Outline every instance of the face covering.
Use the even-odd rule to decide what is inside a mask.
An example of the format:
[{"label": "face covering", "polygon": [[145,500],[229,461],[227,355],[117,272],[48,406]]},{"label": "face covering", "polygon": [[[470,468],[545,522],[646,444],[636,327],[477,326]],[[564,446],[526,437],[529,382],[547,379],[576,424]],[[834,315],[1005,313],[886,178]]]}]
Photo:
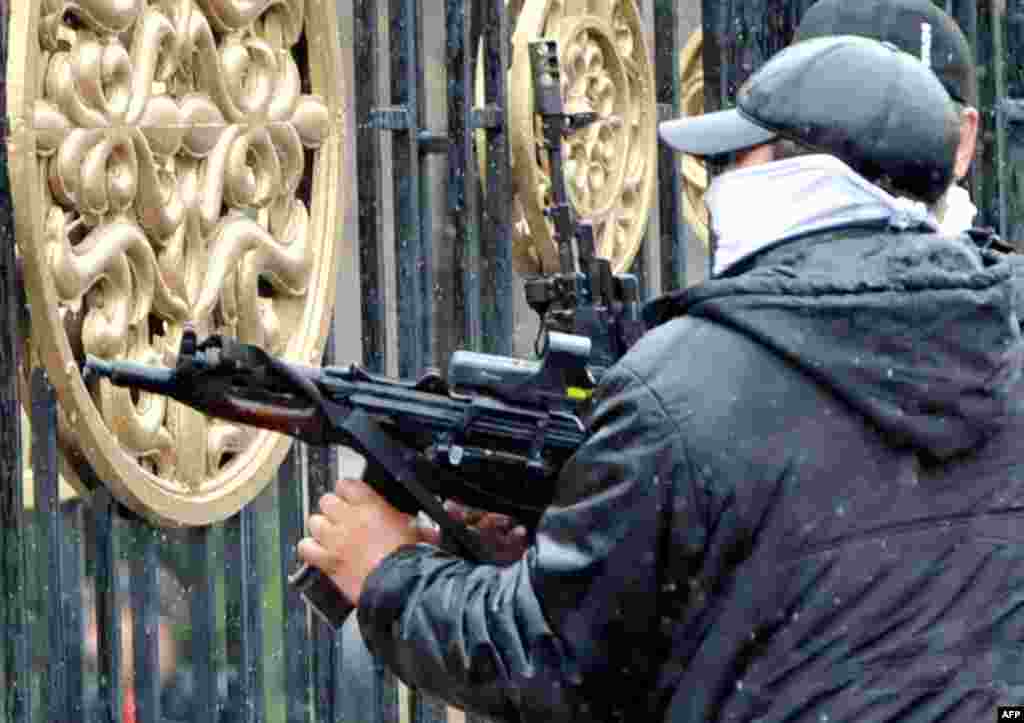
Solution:
[{"label": "face covering", "polygon": [[962,233],[973,226],[973,222],[978,212],[977,207],[973,204],[967,190],[954,184],[947,192],[944,202],[945,207],[942,216],[940,231],[945,234],[957,234]]},{"label": "face covering", "polygon": [[938,223],[926,204],[908,198],[893,196],[861,176],[835,156],[817,154],[766,163],[723,173],[713,180],[704,198],[717,239],[713,274],[720,274],[735,263],[768,245],[811,232],[875,221],[887,221],[890,227],[901,229],[925,226],[937,231]]}]

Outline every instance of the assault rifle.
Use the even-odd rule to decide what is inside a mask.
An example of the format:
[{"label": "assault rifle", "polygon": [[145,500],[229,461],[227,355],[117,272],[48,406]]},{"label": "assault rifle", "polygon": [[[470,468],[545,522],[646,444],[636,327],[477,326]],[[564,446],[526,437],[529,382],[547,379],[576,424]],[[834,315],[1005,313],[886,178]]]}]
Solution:
[{"label": "assault rifle", "polygon": [[[363,478],[395,507],[410,514],[423,511],[441,527],[446,540],[467,558],[486,562],[491,556],[474,531],[453,519],[440,502],[443,498],[511,516],[532,529],[551,500],[559,470],[584,440],[583,414],[602,372],[616,361],[645,330],[639,315],[639,292],[635,276],[612,274],[609,262],[595,257],[592,226],[578,221],[564,187],[561,138],[595,120],[596,115],[563,113],[556,43],[544,40],[530,44],[536,102],[552,175],[553,205],[549,211],[560,253],[560,273],[526,280],[527,302],[541,316],[539,362],[461,350],[451,355],[447,377],[431,372],[412,382],[372,374],[356,366],[318,368],[286,362],[257,347],[218,334],[199,341],[194,330],[185,329],[174,369],[87,357],[85,379],[108,378],[112,384],[167,396],[208,415],[285,434],[314,445],[344,445],[362,454],[368,462]],[[289,580],[315,611],[333,627],[341,626],[352,607],[320,570],[305,565]]]},{"label": "assault rifle", "polygon": [[[535,362],[462,350],[451,355],[447,379],[434,372],[410,383],[372,374],[356,366],[322,368],[289,363],[255,346],[216,334],[200,342],[193,328],[185,328],[174,369],[123,361],[107,361],[88,355],[83,369],[87,384],[104,377],[115,385],[169,397],[210,416],[285,434],[313,445],[344,445],[363,455],[368,463],[363,478],[394,506],[410,515],[422,511],[432,518],[462,555],[478,561],[488,561],[489,553],[473,531],[451,518],[439,499],[456,499],[468,505],[512,516],[532,528],[551,499],[559,470],[585,438],[578,412],[596,384],[587,366],[591,346],[586,338],[550,332],[545,358]],[[352,608],[318,569],[305,565],[290,581],[325,620],[338,628]]]}]

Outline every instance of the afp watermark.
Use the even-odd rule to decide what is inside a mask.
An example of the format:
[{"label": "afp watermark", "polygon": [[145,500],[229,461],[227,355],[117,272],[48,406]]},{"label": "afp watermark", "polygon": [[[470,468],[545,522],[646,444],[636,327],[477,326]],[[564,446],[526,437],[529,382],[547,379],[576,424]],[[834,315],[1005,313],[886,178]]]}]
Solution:
[{"label": "afp watermark", "polygon": [[1017,721],[1021,723],[1024,723],[1024,706],[999,706],[997,709],[997,721]]}]

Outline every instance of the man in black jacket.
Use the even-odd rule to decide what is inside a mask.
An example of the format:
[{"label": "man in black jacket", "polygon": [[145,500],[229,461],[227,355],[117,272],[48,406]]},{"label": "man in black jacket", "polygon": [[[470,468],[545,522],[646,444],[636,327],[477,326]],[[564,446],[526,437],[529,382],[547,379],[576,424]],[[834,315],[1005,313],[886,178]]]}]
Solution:
[{"label": "man in black jacket", "polygon": [[715,179],[707,199],[726,253],[713,280],[654,302],[646,315],[654,328],[601,380],[586,442],[563,471],[556,497],[522,560],[507,566],[476,565],[421,543],[404,518],[360,482],[344,482],[322,500],[298,553],[323,569],[358,606],[358,620],[369,647],[409,684],[498,719],[526,721],[977,721],[993,719],[996,704],[1024,700],[1024,463],[1015,445],[1024,424],[1019,402],[1022,345],[1010,268],[963,237],[942,237],[928,207],[952,181],[959,127],[954,107],[935,77],[917,59],[868,39],[845,36],[797,43],[772,59],[740,89],[737,110],[661,124],[664,142],[696,155],[732,155],[732,169]]}]

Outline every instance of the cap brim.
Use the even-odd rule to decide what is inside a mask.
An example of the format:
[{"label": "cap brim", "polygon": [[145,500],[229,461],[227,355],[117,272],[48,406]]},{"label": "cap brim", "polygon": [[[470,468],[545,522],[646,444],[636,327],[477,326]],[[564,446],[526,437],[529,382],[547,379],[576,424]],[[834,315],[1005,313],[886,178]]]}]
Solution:
[{"label": "cap brim", "polygon": [[712,156],[730,153],[768,142],[777,137],[776,133],[748,120],[735,109],[700,115],[659,123],[659,135],[665,143],[677,150],[699,156]]}]

